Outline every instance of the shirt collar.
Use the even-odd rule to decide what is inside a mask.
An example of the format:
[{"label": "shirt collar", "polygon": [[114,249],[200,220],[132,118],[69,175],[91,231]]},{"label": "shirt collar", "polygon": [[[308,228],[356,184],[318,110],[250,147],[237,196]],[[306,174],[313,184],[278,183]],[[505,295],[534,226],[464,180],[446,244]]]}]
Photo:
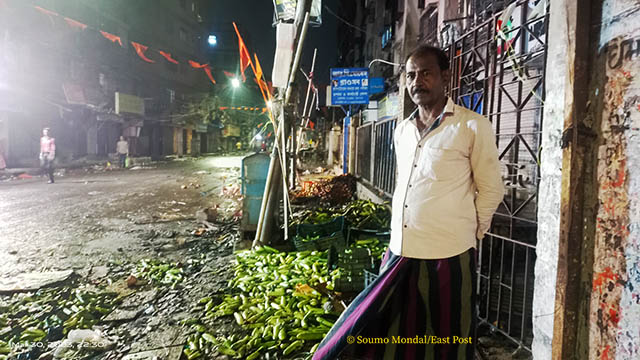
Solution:
[{"label": "shirt collar", "polygon": [[[444,115],[454,115],[455,105],[450,97],[449,98],[448,96],[447,101],[442,113],[438,116],[431,129],[433,129],[440,125],[441,122],[444,117]],[[416,123],[416,118],[419,112],[419,108],[416,108],[411,114],[408,119],[409,120],[415,125]]]}]

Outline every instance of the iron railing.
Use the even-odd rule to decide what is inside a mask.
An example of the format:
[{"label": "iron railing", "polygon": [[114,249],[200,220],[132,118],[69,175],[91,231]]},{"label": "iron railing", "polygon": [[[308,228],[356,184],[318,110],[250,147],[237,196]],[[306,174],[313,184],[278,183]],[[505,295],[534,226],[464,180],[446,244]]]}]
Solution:
[{"label": "iron railing", "polygon": [[498,34],[498,22],[503,12],[498,13],[461,35],[448,49],[450,55],[452,72],[451,95],[456,102],[488,117],[496,134],[496,139],[506,191],[504,200],[495,214],[490,232],[479,244],[478,271],[479,320],[505,335],[521,347],[530,351],[533,337],[532,330],[532,314],[534,267],[536,257],[537,213],[537,194],[540,178],[538,153],[540,148],[544,97],[544,79],[546,59],[546,43],[548,16],[546,9],[535,16],[530,16],[532,9],[527,1],[517,1],[510,21],[505,23],[502,33]]},{"label": "iron railing", "polygon": [[396,170],[396,165],[395,150],[393,141],[393,137],[396,124],[396,118],[383,121],[376,122],[374,131],[375,143],[373,158],[373,185],[389,197],[391,197],[395,186]]},{"label": "iron railing", "polygon": [[393,136],[397,120],[393,118],[377,122],[365,124],[357,128],[356,144],[357,148],[356,173],[360,180],[369,185],[386,197],[391,197],[395,186],[395,172],[396,166],[395,151],[393,143]]},{"label": "iron railing", "polygon": [[372,163],[374,158],[371,150],[373,142],[372,143],[373,123],[368,123],[357,128],[356,133],[356,175],[362,180],[370,184],[373,178],[372,173]]}]

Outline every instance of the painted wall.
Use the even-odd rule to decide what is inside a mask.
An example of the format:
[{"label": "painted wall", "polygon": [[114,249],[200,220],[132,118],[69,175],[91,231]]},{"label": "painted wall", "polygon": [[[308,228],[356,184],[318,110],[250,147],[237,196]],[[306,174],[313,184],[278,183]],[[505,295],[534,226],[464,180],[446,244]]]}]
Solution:
[{"label": "painted wall", "polygon": [[598,100],[597,116],[600,116],[600,144],[598,152],[597,173],[599,206],[596,222],[593,287],[591,298],[589,337],[589,357],[593,359],[640,359],[640,267],[640,61],[640,2],[629,0],[603,0],[600,19],[596,19],[601,26],[598,42],[598,61],[605,76],[600,83],[591,87]]}]

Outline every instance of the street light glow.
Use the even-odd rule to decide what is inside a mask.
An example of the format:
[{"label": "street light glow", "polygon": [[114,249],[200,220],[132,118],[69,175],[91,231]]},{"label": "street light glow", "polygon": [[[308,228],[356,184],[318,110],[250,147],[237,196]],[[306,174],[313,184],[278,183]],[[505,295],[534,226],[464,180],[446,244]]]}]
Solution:
[{"label": "street light glow", "polygon": [[209,35],[208,38],[208,42],[210,46],[216,46],[217,44],[217,36],[215,35]]},{"label": "street light glow", "polygon": [[233,88],[238,88],[240,87],[240,83],[239,79],[235,78],[234,77],[231,81],[231,84]]},{"label": "street light glow", "polygon": [[267,106],[270,108],[272,108],[272,101],[270,100],[267,101]]}]

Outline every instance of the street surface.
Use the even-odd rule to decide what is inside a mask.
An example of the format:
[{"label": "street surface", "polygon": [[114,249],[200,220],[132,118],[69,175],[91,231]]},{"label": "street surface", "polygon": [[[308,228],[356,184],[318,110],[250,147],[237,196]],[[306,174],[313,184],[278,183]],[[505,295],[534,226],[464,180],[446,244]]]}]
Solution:
[{"label": "street surface", "polygon": [[186,160],[154,165],[138,170],[116,170],[91,173],[84,170],[77,170],[57,179],[55,184],[47,184],[44,177],[0,182],[0,272],[0,278],[24,272],[72,269],[80,272],[114,259],[135,261],[159,249],[170,249],[171,242],[154,241],[153,247],[145,246],[145,234],[151,230],[173,232],[179,236],[182,232],[194,229],[193,219],[198,209],[214,205],[220,201],[219,195],[223,186],[237,183],[241,157],[207,157],[195,160]]}]

